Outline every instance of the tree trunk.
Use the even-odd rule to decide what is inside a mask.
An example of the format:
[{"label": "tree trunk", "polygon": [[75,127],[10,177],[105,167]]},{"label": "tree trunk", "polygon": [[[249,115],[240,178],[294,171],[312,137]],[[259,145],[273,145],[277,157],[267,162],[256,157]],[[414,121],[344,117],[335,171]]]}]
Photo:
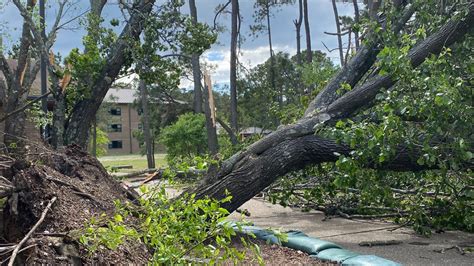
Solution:
[{"label": "tree trunk", "polygon": [[[202,101],[201,79],[201,75],[199,59],[199,55],[197,54],[192,54],[191,62],[192,66],[193,77],[194,85],[194,99],[193,106],[194,112],[198,114],[203,112],[202,111],[202,105],[203,99]],[[197,10],[195,2],[195,0],[189,0],[190,12],[191,17],[193,25],[197,25]]]},{"label": "tree trunk", "polygon": [[65,95],[61,91],[56,89],[54,96],[55,104],[53,114],[52,142],[52,146],[56,149],[63,147],[64,142],[64,138],[65,114],[66,113],[65,106]]},{"label": "tree trunk", "polygon": [[[357,0],[353,0],[354,12],[354,23],[358,25],[360,21],[359,7],[358,6]],[[356,30],[354,32],[354,38],[356,50],[357,52],[359,49],[360,42],[359,37],[359,32],[360,31]]]},{"label": "tree trunk", "polygon": [[148,94],[145,82],[144,80],[140,80],[140,87],[142,114],[143,131],[144,135],[146,152],[147,158],[147,165],[149,169],[155,168],[155,164],[153,146],[153,142],[150,130],[149,112],[148,107]]},{"label": "tree trunk", "polygon": [[338,41],[338,48],[339,50],[340,64],[342,68],[345,64],[344,63],[344,51],[342,41],[341,31],[340,26],[340,22],[337,9],[336,0],[332,0],[333,11],[334,13],[336,25],[336,30]]},{"label": "tree trunk", "polygon": [[[237,52],[239,29],[238,28],[239,5],[238,0],[231,0],[232,4],[232,12],[231,35],[231,44],[230,67],[230,124],[231,128],[234,132],[238,132],[238,112],[237,108],[238,104],[237,99]],[[233,145],[238,144],[233,141],[232,142]]]},{"label": "tree trunk", "polygon": [[307,63],[311,63],[312,61],[312,55],[311,38],[310,27],[309,23],[308,6],[307,0],[303,0],[304,18],[304,22],[306,38],[306,59]]},{"label": "tree trunk", "polygon": [[97,157],[97,118],[95,118],[92,124],[92,152],[91,152],[93,157]]},{"label": "tree trunk", "polygon": [[[313,135],[317,124],[348,117],[361,107],[375,98],[376,93],[382,89],[387,89],[396,82],[389,76],[375,77],[373,82],[362,85],[347,93],[321,112],[309,112],[313,115],[303,118],[295,124],[281,128],[260,140],[223,162],[219,172],[214,175],[209,176],[191,192],[196,193],[196,198],[210,197],[220,199],[224,197],[227,191],[233,196],[232,201],[222,206],[232,212],[282,175],[302,168],[308,165],[337,160],[337,154],[348,154],[349,150],[346,146],[337,144],[333,141]],[[474,4],[471,4],[468,14],[463,19],[455,18],[448,22],[436,32],[421,42],[410,51],[409,56],[414,68],[422,63],[429,55],[439,53],[444,46],[449,46],[458,41],[470,30],[474,27]],[[406,171],[424,169],[415,162],[419,154],[413,150],[401,148],[392,161],[379,167],[386,169]],[[339,72],[345,72],[349,68],[344,68]],[[367,165],[367,167],[374,167],[374,165]]]},{"label": "tree trunk", "polygon": [[84,148],[87,144],[88,134],[91,123],[101,104],[108,90],[116,78],[127,59],[129,54],[129,39],[138,40],[144,26],[144,21],[151,11],[156,0],[140,0],[134,5],[134,9],[128,22],[119,37],[112,46],[111,50],[106,59],[106,64],[102,67],[101,74],[94,81],[91,87],[91,97],[86,98],[77,103],[73,108],[72,113],[67,126],[65,137],[65,143],[70,144],[75,143]]},{"label": "tree trunk", "polygon": [[[9,117],[5,120],[5,124],[4,143],[8,149],[11,154],[19,155],[20,156],[26,152],[25,146],[27,143],[26,142],[25,126],[27,118],[26,116],[26,112],[19,112]],[[9,113],[15,110],[19,106],[27,100],[27,95],[23,95],[19,97],[12,97],[8,99],[6,106],[4,106],[5,113]]]},{"label": "tree trunk", "polygon": [[206,73],[205,76],[204,94],[205,108],[206,126],[208,143],[208,147],[210,154],[214,155],[218,153],[218,144],[216,128],[216,120],[214,107],[214,103],[212,93],[212,86],[209,74]]},{"label": "tree trunk", "polygon": [[301,54],[301,28],[303,17],[303,7],[302,0],[298,0],[299,14],[299,16],[297,20],[294,20],[294,24],[296,29],[296,35],[297,55],[297,62],[298,66],[301,66],[302,65]]},{"label": "tree trunk", "polygon": [[[270,69],[269,74],[270,82],[272,89],[272,91],[276,93],[277,91],[276,87],[275,74],[275,69],[274,54],[272,42],[271,28],[270,13],[270,5],[268,1],[267,0],[265,8],[267,23],[267,29],[269,46],[270,54]],[[278,96],[277,97],[277,101],[280,102],[280,100]]]}]

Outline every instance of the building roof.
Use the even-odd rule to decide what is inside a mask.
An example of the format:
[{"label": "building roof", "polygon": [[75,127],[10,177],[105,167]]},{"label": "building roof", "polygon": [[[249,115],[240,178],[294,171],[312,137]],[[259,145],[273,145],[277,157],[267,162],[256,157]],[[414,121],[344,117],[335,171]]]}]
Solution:
[{"label": "building roof", "polygon": [[110,88],[107,93],[104,99],[104,102],[121,103],[126,103],[124,104],[133,103],[138,97],[138,91],[134,89],[126,88]]},{"label": "building roof", "polygon": [[[41,83],[40,72],[39,70],[33,82],[29,92],[29,96],[37,96],[41,95]],[[15,73],[16,69],[17,69],[18,63],[16,59],[7,59],[7,62],[9,66],[13,73]],[[5,78],[2,71],[0,71],[0,80],[4,82]],[[34,60],[32,60],[29,68],[33,68]],[[47,81],[48,83],[49,85],[49,81]]]},{"label": "building roof", "polygon": [[269,134],[273,131],[269,130],[265,130],[259,127],[249,127],[242,129],[239,134],[247,135],[248,134]]}]

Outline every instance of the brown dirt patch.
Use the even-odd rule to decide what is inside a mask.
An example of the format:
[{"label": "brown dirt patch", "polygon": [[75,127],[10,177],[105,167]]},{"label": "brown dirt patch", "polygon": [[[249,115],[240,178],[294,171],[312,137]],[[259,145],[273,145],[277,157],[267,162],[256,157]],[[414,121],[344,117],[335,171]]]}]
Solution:
[{"label": "brown dirt patch", "polygon": [[[12,182],[18,190],[15,194],[7,203],[3,212],[3,243],[18,243],[38,220],[45,207],[54,196],[58,198],[48,213],[46,218],[33,236],[24,246],[35,245],[24,251],[16,258],[20,264],[73,264],[82,263],[91,264],[98,263],[115,264],[146,263],[151,254],[142,243],[128,244],[114,251],[104,249],[90,256],[85,249],[76,241],[84,224],[93,217],[97,217],[103,213],[111,215],[115,211],[114,200],[127,201],[127,191],[107,173],[98,160],[84,152],[80,148],[74,146],[66,148],[65,153],[50,151],[40,153],[30,157],[23,161],[18,161],[9,169],[0,173]],[[0,261],[5,260],[8,254],[0,257]],[[12,200],[15,196],[19,200]]]}]

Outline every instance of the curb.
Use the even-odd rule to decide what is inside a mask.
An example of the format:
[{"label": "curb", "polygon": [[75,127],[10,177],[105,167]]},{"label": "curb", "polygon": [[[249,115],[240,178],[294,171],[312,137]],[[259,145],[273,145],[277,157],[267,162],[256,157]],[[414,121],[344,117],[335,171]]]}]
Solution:
[{"label": "curb", "polygon": [[232,227],[237,231],[242,233],[255,235],[257,239],[263,240],[271,244],[277,244],[307,253],[310,257],[324,261],[328,261],[335,262],[341,265],[374,266],[402,266],[399,263],[380,257],[373,255],[366,255],[344,249],[344,248],[334,243],[311,237],[300,231],[292,230],[286,232],[288,236],[288,241],[281,243],[279,239],[270,231],[256,226],[238,226],[234,224]]}]

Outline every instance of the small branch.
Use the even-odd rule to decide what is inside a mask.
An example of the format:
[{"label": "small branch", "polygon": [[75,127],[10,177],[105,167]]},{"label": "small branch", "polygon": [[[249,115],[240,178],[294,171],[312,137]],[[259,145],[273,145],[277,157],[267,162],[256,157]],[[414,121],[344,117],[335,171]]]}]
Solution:
[{"label": "small branch", "polygon": [[363,241],[359,243],[359,246],[364,246],[368,247],[379,246],[398,245],[403,243],[404,242],[397,240],[387,240],[385,241]]},{"label": "small branch", "polygon": [[216,30],[217,26],[217,19],[221,12],[223,12],[227,6],[231,3],[231,0],[229,0],[226,4],[221,7],[216,13],[213,21],[213,30]]},{"label": "small branch", "polygon": [[332,52],[339,49],[340,48],[329,49],[327,45],[323,42],[322,43],[327,50],[328,52]]},{"label": "small branch", "polygon": [[34,103],[38,102],[42,99],[50,95],[51,93],[52,92],[48,92],[44,94],[29,102],[23,106],[10,113],[9,113],[4,116],[0,118],[0,122],[2,122],[9,118],[10,117],[27,109],[31,107]]},{"label": "small branch", "polygon": [[14,249],[8,264],[8,266],[13,266],[14,261],[22,246],[25,243],[44,220],[48,212],[51,208],[51,207],[57,199],[56,197],[53,197],[50,201],[46,208],[44,210],[39,220],[38,221],[31,229],[27,234],[20,242],[20,243],[16,245],[15,249]]},{"label": "small branch", "polygon": [[71,184],[64,181],[60,180],[47,176],[46,175],[46,179],[59,184],[69,187],[73,190],[73,194],[74,194],[85,197],[93,201],[98,203],[98,200],[94,198],[95,197],[88,193],[87,193],[74,185]]},{"label": "small branch", "polygon": [[349,31],[347,31],[339,33],[335,33],[327,32],[325,31],[324,33],[328,35],[337,36],[342,36],[346,35],[350,33],[350,29]]}]

